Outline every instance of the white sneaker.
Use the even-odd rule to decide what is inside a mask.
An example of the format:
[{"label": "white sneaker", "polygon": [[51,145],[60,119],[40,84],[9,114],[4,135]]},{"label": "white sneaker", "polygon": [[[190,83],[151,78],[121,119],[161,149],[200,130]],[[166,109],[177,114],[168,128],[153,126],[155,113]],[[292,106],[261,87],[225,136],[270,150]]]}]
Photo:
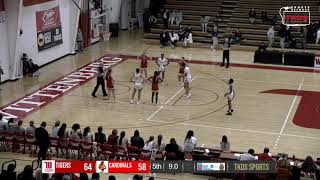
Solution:
[{"label": "white sneaker", "polygon": [[130,103],[133,104],[133,100],[130,100]]},{"label": "white sneaker", "polygon": [[189,93],[187,97],[187,98],[191,98],[191,93]]},{"label": "white sneaker", "polygon": [[137,101],[138,106],[140,103],[140,101]]}]

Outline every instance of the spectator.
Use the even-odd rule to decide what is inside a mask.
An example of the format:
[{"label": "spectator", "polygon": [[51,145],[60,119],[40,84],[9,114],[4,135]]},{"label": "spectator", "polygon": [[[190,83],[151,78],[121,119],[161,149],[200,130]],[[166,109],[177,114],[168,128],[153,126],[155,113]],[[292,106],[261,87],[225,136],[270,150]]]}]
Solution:
[{"label": "spectator", "polygon": [[186,29],[185,27],[185,32],[187,33],[191,33],[192,31],[192,29],[190,25],[187,25]]},{"label": "spectator", "polygon": [[202,32],[207,32],[207,26],[209,22],[210,18],[209,16],[203,16],[205,15],[201,16],[200,23],[201,21]]},{"label": "spectator", "polygon": [[268,17],[266,9],[264,9],[261,13],[261,19],[263,24],[267,23],[268,19]]},{"label": "spectator", "polygon": [[165,30],[164,28],[160,34],[160,46],[161,48],[165,46],[167,44],[168,40],[168,36],[166,31]]},{"label": "spectator", "polygon": [[170,143],[165,146],[165,151],[170,153],[174,153],[177,157],[179,159],[184,159],[184,155],[180,150],[179,145],[177,145],[176,140],[173,138],[171,138],[170,141]]},{"label": "spectator", "polygon": [[320,27],[317,32],[316,44],[318,44],[320,40]]},{"label": "spectator", "polygon": [[276,25],[277,19],[277,15],[273,15],[271,19],[271,25],[274,26]]},{"label": "spectator", "polygon": [[166,29],[168,28],[168,25],[169,13],[167,9],[165,9],[162,14],[162,17],[165,30]]},{"label": "spectator", "polygon": [[46,122],[42,122],[40,127],[35,129],[35,137],[37,141],[37,145],[39,146],[38,159],[39,162],[41,160],[39,159],[45,160],[46,158],[47,151],[49,147],[50,143],[49,135],[46,129]]},{"label": "spectator", "polygon": [[143,22],[144,32],[149,33],[150,31],[150,25],[149,21],[150,15],[150,11],[147,9],[145,9],[143,15]]},{"label": "spectator", "polygon": [[169,15],[169,19],[170,25],[173,25],[175,20],[177,16],[177,14],[176,10],[171,10]]},{"label": "spectator", "polygon": [[183,46],[185,49],[188,45],[189,44],[193,43],[192,33],[190,32],[191,33],[186,33],[186,35],[183,42]]},{"label": "spectator", "polygon": [[272,47],[273,46],[274,38],[274,28],[275,27],[271,26],[268,31],[267,34],[268,40],[269,42],[268,47]]},{"label": "spectator", "polygon": [[255,23],[256,13],[255,9],[253,7],[249,12],[249,20],[251,24]]},{"label": "spectator", "polygon": [[236,29],[234,36],[235,38],[234,43],[236,44],[240,44],[242,34],[241,33],[237,27],[237,31]]},{"label": "spectator", "polygon": [[280,37],[280,46],[282,49],[285,48],[285,39],[286,35],[285,30],[285,26],[283,25],[281,25],[279,30],[278,33]]},{"label": "spectator", "polygon": [[164,151],[165,147],[165,144],[162,143],[163,136],[162,135],[158,135],[157,142],[155,145],[155,149],[157,149],[159,151]]},{"label": "spectator", "polygon": [[149,177],[149,180],[154,180],[154,177]]},{"label": "spectator", "polygon": [[82,140],[89,142],[93,142],[93,136],[90,131],[90,127],[86,127],[85,129],[84,127],[83,133]]},{"label": "spectator", "polygon": [[177,12],[176,18],[175,22],[176,20],[176,25],[178,25],[179,26],[183,20],[183,15],[181,11],[179,9]]},{"label": "spectator", "polygon": [[87,174],[85,173],[80,173],[80,178],[79,176],[80,180],[89,180],[89,178]]},{"label": "spectator", "polygon": [[212,44],[211,49],[214,51],[216,51],[216,48],[218,44],[218,28],[216,24],[213,28],[213,30],[211,34],[212,36]]},{"label": "spectator", "polygon": [[249,149],[248,152],[248,153],[241,154],[239,157],[239,160],[242,161],[247,161],[256,160],[254,156],[254,150],[253,149]]},{"label": "spectator", "polygon": [[111,174],[108,178],[108,180],[116,180],[116,177],[112,175]]},{"label": "spectator", "polygon": [[155,149],[155,145],[154,136],[150,136],[148,140],[146,141],[144,146],[143,149],[149,151],[153,151],[151,150]]},{"label": "spectator", "polygon": [[139,175],[134,175],[132,179],[133,180],[143,180],[143,176]]},{"label": "spectator", "polygon": [[267,49],[267,47],[264,42],[260,42],[262,43],[260,44],[258,50],[261,51],[266,51]]},{"label": "spectator", "polygon": [[18,121],[18,125],[15,129],[14,132],[17,133],[25,133],[25,128],[22,127],[23,123],[23,121],[21,120]]},{"label": "spectator", "polygon": [[221,142],[220,143],[220,149],[223,151],[229,151],[230,149],[230,144],[227,139],[227,137],[225,134],[222,138]]},{"label": "spectator", "polygon": [[83,50],[83,35],[81,30],[79,26],[77,33],[76,39],[77,43],[77,50],[78,52],[82,52]]},{"label": "spectator", "polygon": [[34,126],[34,121],[30,121],[29,123],[29,127],[26,128],[26,133],[29,134],[33,135],[34,137],[35,133],[35,129],[36,129]]},{"label": "spectator", "polygon": [[264,152],[263,153],[258,155],[258,160],[265,161],[273,161],[273,159],[269,154],[269,148],[265,147],[264,150]]},{"label": "spectator", "polygon": [[178,33],[174,30],[169,34],[170,36],[171,47],[174,48],[175,47],[177,42],[178,42],[179,38],[179,37]]},{"label": "spectator", "polygon": [[144,146],[144,142],[143,138],[140,137],[139,132],[138,130],[135,130],[134,135],[130,140],[131,146],[136,146],[134,147],[143,148]]},{"label": "spectator", "polygon": [[183,28],[180,24],[179,27],[179,32],[178,30],[179,40],[182,41],[183,41],[186,33],[185,29],[183,29]]},{"label": "spectator", "polygon": [[100,180],[100,176],[99,173],[93,173],[91,177],[91,180]]},{"label": "spectator", "polygon": [[106,135],[102,132],[103,130],[102,126],[99,126],[98,128],[98,132],[95,133],[95,140],[94,141],[98,143],[103,144],[106,142]]},{"label": "spectator", "polygon": [[196,145],[197,145],[197,140],[194,136],[194,132],[191,130],[190,129],[187,133],[184,143],[184,152],[186,152],[191,153]]},{"label": "spectator", "polygon": [[24,168],[23,172],[19,174],[17,179],[20,180],[36,180],[33,175],[33,170],[31,165],[26,165]]},{"label": "spectator", "polygon": [[81,139],[82,133],[81,135],[80,125],[78,124],[73,124],[72,129],[72,131],[71,131],[69,136],[70,138],[78,140]]},{"label": "spectator", "polygon": [[0,132],[6,131],[8,123],[7,125],[7,123],[3,117],[3,116],[0,112]]},{"label": "spectator", "polygon": [[157,20],[155,16],[153,15],[151,15],[148,20],[149,23],[148,32],[152,32],[150,31],[150,27],[155,27],[153,26],[157,24]]},{"label": "spectator", "polygon": [[16,180],[17,176],[16,175],[15,168],[16,168],[15,164],[12,163],[7,166],[7,170],[2,171],[0,175],[0,179],[7,180]]},{"label": "spectator", "polygon": [[224,38],[226,38],[231,39],[232,37],[232,32],[230,27],[229,26],[225,29]]},{"label": "spectator", "polygon": [[49,174],[43,173],[41,177],[41,180],[50,180]]},{"label": "spectator", "polygon": [[58,133],[57,131],[57,136],[60,138],[68,138],[68,131],[66,130],[67,126],[66,123],[63,123],[59,129]]},{"label": "spectator", "polygon": [[296,49],[296,38],[292,38],[294,39],[290,39],[292,40],[288,43],[290,43],[290,48]]},{"label": "spectator", "polygon": [[113,129],[112,132],[112,133],[113,134],[109,135],[107,143],[110,145],[117,145],[118,144],[117,140],[118,142],[118,130],[117,129]]},{"label": "spectator", "polygon": [[279,158],[277,162],[277,168],[281,168],[288,169],[290,171],[292,170],[292,166],[291,166],[289,161],[287,159],[287,154],[280,154],[278,158]]},{"label": "spectator", "polygon": [[120,136],[118,140],[118,145],[123,147],[126,148],[127,148],[128,144],[128,140],[125,136],[125,132],[123,130],[120,134]]},{"label": "spectator", "polygon": [[58,137],[58,135],[57,134],[60,128],[60,121],[56,121],[54,126],[52,130],[52,137]]},{"label": "spectator", "polygon": [[304,161],[297,164],[297,167],[301,169],[301,170],[304,175],[305,173],[305,178],[307,174],[308,175],[311,176],[315,176],[315,172],[319,170],[320,170],[320,167],[316,164],[315,163],[312,158],[311,156],[307,156],[305,160]]}]

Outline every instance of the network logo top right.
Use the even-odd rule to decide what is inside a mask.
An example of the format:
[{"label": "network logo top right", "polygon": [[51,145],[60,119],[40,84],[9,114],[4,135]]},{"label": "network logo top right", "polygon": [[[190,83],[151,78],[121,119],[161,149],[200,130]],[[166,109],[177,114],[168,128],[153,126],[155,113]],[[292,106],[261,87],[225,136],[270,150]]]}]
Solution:
[{"label": "network logo top right", "polygon": [[310,10],[309,6],[285,6],[287,7],[282,7],[279,11],[279,13],[281,17],[282,24],[288,26],[306,26],[310,25]]}]

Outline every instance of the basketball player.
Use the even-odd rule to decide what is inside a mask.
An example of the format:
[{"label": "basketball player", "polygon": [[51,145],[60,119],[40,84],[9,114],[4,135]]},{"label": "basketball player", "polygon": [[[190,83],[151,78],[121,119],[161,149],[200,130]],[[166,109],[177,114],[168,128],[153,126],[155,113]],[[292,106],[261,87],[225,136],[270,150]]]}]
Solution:
[{"label": "basketball player", "polygon": [[191,93],[189,92],[190,90],[191,76],[190,69],[186,64],[184,61],[182,64],[182,66],[184,69],[184,83],[185,95],[183,95],[188,97],[186,98],[191,98]]},{"label": "basketball player", "polygon": [[229,78],[228,85],[228,91],[225,95],[226,98],[227,96],[228,102],[228,108],[227,115],[232,115],[233,110],[232,107],[232,101],[234,97],[234,90],[232,85],[234,81],[232,78],[230,80]]},{"label": "basketball player", "polygon": [[157,105],[158,99],[159,90],[159,86],[158,84],[162,82],[162,80],[159,76],[159,72],[157,71],[155,71],[153,76],[148,78],[148,82],[149,80],[152,84],[152,96],[151,101],[153,105],[154,101],[154,94],[156,97],[155,96],[156,101],[155,101]]},{"label": "basketball player", "polygon": [[165,68],[169,63],[169,61],[165,58],[163,53],[162,53],[160,58],[158,58],[158,60],[156,62],[159,67],[159,72],[163,73],[162,74],[162,78],[160,79],[164,80],[165,72]]},{"label": "basketball player", "polygon": [[147,53],[143,52],[140,58],[140,68],[142,75],[143,73],[145,74],[145,78],[147,78],[147,74],[148,60],[150,60],[150,58],[146,56],[146,54]]},{"label": "basketball player", "polygon": [[130,81],[131,83],[132,81],[134,86],[132,96],[130,102],[132,104],[133,104],[133,100],[135,96],[137,90],[138,92],[138,99],[137,104],[140,104],[141,94],[141,93],[145,79],[143,77],[140,72],[140,69],[138,68],[137,67],[136,72],[132,77]]},{"label": "basketball player", "polygon": [[108,100],[109,100],[111,95],[113,96],[114,101],[116,101],[115,91],[114,84],[114,80],[112,76],[112,69],[110,69],[112,68],[108,69],[106,76],[106,80],[108,93],[109,95],[107,99]]},{"label": "basketball player", "polygon": [[225,38],[225,41],[223,45],[223,55],[222,64],[219,66],[224,66],[225,62],[225,58],[227,61],[226,68],[230,67],[229,66],[229,62],[230,54],[229,50],[231,46],[230,45],[229,38]]},{"label": "basketball player", "polygon": [[184,66],[183,68],[182,63],[185,63],[185,59],[183,56],[182,59],[178,62],[179,66],[178,77],[178,85],[182,85],[181,84],[183,80],[182,79],[184,76]]}]

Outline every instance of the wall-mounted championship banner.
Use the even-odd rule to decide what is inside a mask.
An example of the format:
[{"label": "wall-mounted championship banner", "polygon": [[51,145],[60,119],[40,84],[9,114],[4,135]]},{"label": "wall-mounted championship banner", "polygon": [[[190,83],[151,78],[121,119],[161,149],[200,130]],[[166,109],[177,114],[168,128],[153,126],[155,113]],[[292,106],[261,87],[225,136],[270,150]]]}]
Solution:
[{"label": "wall-mounted championship banner", "polygon": [[62,30],[60,17],[59,6],[44,11],[40,11],[36,12],[37,35],[38,52],[39,51],[41,51],[63,43],[62,38]]},{"label": "wall-mounted championship banner", "polygon": [[0,24],[5,22],[5,11],[4,0],[0,0]]}]

